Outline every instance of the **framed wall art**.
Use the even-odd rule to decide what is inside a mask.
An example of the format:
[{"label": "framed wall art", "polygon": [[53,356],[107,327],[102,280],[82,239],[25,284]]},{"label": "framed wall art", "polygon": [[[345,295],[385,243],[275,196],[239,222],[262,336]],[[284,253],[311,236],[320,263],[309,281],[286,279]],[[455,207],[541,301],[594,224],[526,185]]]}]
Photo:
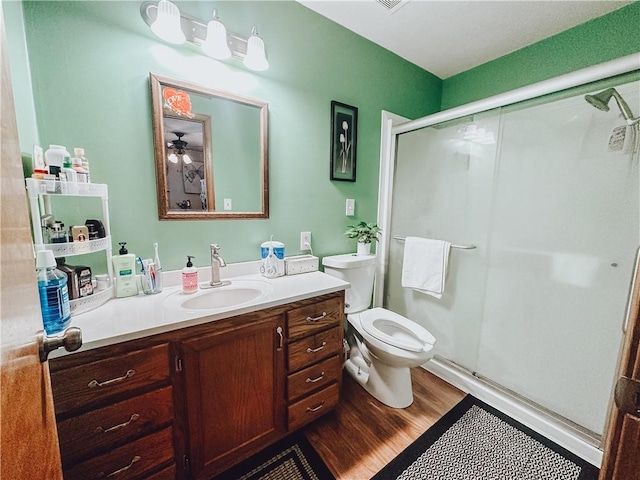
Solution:
[{"label": "framed wall art", "polygon": [[358,108],[335,101],[331,101],[331,154],[330,177],[331,180],[356,182],[357,121]]}]

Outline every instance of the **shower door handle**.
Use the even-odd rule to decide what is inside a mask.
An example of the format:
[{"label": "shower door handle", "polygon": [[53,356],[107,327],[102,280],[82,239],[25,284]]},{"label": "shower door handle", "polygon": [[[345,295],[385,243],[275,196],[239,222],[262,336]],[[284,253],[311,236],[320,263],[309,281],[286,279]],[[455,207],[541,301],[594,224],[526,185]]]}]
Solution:
[{"label": "shower door handle", "polygon": [[640,381],[623,376],[619,378],[615,388],[615,402],[618,408],[622,413],[631,415],[637,418],[640,418]]}]

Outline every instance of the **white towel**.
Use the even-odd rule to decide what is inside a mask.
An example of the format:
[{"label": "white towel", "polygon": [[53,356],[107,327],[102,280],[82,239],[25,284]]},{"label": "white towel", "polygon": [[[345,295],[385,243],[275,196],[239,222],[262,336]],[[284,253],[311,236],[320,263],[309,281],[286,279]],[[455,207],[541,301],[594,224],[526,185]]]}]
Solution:
[{"label": "white towel", "polygon": [[445,241],[413,237],[407,237],[405,241],[401,287],[410,288],[431,295],[439,299],[444,291],[448,260],[451,244]]}]

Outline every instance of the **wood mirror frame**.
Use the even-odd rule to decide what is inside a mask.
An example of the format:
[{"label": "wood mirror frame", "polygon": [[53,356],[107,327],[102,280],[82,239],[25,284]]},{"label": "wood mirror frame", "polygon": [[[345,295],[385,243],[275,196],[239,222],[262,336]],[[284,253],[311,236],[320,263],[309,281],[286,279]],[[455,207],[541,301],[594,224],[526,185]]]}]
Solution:
[{"label": "wood mirror frame", "polygon": [[[159,220],[228,219],[269,218],[268,159],[267,139],[268,135],[268,103],[258,100],[208,88],[197,84],[150,73],[150,83],[152,99],[152,113],[158,210]],[[201,98],[209,98],[229,102],[230,106],[235,104],[246,107],[255,108],[259,117],[259,129],[255,133],[254,143],[259,144],[259,161],[257,166],[261,184],[260,207],[257,211],[215,211],[224,206],[222,201],[215,202],[212,192],[221,190],[218,185],[214,188],[215,178],[214,171],[217,159],[213,141],[213,131],[216,127],[216,119],[205,122],[199,119],[212,116],[211,112],[197,111],[191,113],[190,108],[183,113],[179,110],[169,111],[162,93],[166,87],[175,89],[187,94],[194,94]],[[167,143],[176,139],[166,138],[164,118],[180,119],[203,124],[203,159],[207,200],[205,210],[196,210],[171,208],[171,201],[169,193],[167,150]],[[250,185],[250,188],[259,188],[259,185]],[[206,132],[207,125],[211,125],[210,131]]]}]

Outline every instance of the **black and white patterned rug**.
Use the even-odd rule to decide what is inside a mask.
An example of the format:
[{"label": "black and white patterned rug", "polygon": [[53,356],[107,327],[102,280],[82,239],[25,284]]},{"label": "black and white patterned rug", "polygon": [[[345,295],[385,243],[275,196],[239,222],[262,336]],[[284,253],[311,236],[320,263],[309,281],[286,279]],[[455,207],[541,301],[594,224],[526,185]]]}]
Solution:
[{"label": "black and white patterned rug", "polygon": [[259,452],[241,463],[217,476],[212,480],[335,480],[335,478],[302,433],[294,433]]},{"label": "black and white patterned rug", "polygon": [[372,480],[503,480],[597,480],[598,469],[570,452],[474,397],[468,394],[464,399],[382,470],[375,475]]}]

